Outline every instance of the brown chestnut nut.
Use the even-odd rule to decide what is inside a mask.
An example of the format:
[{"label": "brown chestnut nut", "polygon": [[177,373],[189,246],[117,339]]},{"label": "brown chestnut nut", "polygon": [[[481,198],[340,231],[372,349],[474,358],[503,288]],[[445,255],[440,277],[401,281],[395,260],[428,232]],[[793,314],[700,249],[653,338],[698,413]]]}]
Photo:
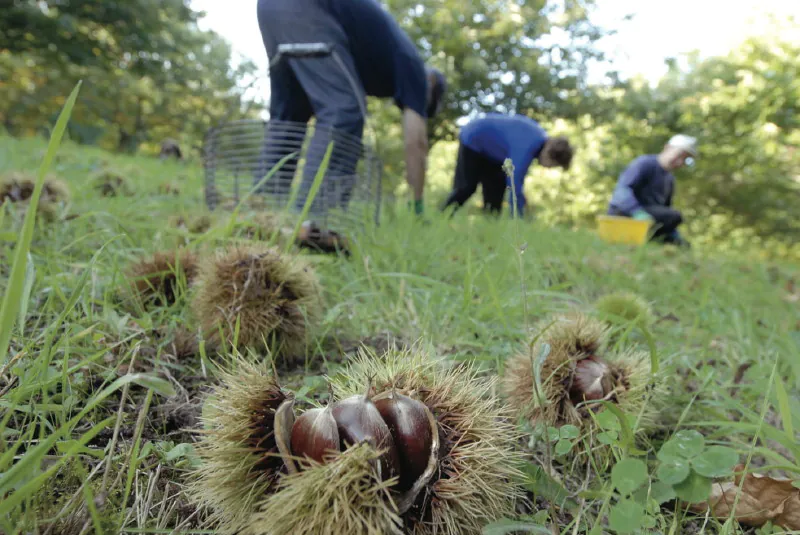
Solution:
[{"label": "brown chestnut nut", "polygon": [[572,386],[569,393],[572,402],[576,404],[585,401],[592,401],[604,399],[610,393],[613,388],[611,381],[611,372],[609,366],[603,361],[595,357],[589,357],[578,362],[575,369]]},{"label": "brown chestnut nut", "polygon": [[429,420],[427,407],[421,402],[394,391],[390,391],[375,398],[374,403],[380,414],[388,426],[397,449],[400,466],[399,490],[404,491],[410,489],[417,480],[426,470],[429,464],[433,442],[433,431]]},{"label": "brown chestnut nut", "polygon": [[337,402],[332,407],[332,414],[337,424],[341,446],[343,451],[352,445],[367,442],[378,450],[385,450],[378,467],[378,472],[381,478],[385,480],[397,475],[399,465],[396,448],[391,434],[387,425],[383,420],[380,413],[372,401],[366,396],[356,395]]},{"label": "brown chestnut nut", "polygon": [[324,463],[324,458],[332,452],[339,452],[340,443],[337,424],[332,415],[330,407],[325,408],[315,408],[308,410],[296,419],[291,432],[291,449],[293,454],[298,457],[307,457],[320,463]]}]

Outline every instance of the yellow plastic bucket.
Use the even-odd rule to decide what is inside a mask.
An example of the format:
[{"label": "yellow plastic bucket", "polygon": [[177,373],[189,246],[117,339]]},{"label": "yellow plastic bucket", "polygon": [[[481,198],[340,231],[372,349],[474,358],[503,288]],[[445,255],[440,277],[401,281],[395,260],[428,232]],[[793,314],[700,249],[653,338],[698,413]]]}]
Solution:
[{"label": "yellow plastic bucket", "polygon": [[623,243],[637,245],[643,244],[647,241],[649,228],[651,223],[647,221],[638,220],[627,217],[614,216],[608,215],[600,215],[598,218],[598,232],[602,240],[612,243]]}]

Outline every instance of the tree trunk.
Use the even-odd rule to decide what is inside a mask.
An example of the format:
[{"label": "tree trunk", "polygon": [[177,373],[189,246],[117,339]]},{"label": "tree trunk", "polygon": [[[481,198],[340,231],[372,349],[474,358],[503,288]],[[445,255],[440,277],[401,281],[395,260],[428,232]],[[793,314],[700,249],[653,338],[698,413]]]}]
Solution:
[{"label": "tree trunk", "polygon": [[137,111],[132,134],[121,128],[120,131],[120,137],[118,145],[118,151],[133,154],[137,152],[140,141],[140,136],[144,131],[144,124],[142,116],[142,100],[140,97],[137,101]]}]

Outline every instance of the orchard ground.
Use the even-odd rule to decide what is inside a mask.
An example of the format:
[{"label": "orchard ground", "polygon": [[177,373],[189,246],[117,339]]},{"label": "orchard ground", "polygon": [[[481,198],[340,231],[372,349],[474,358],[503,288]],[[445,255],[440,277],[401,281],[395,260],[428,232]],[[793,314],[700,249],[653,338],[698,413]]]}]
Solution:
[{"label": "orchard ground", "polygon": [[[507,358],[526,349],[540,320],[573,308],[589,311],[600,296],[628,290],[651,302],[656,320],[650,331],[670,394],[660,427],[643,445],[651,455],[679,429],[702,431],[707,443],[728,445],[753,464],[796,478],[800,472],[800,453],[792,430],[800,428],[800,287],[798,266],[754,259],[758,255],[725,255],[698,248],[688,251],[656,246],[613,246],[603,243],[590,228],[574,230],[548,227],[541,223],[485,218],[468,208],[449,219],[435,212],[435,204],[446,192],[451,177],[442,171],[434,175],[424,223],[414,218],[400,201],[386,209],[381,224],[354,235],[351,258],[304,254],[315,266],[325,293],[326,311],[303,367],[275,363],[283,383],[302,399],[322,399],[328,394],[324,375],[335,373],[361,343],[381,349],[418,342],[450,360],[475,363],[487,377],[502,373]],[[185,534],[201,525],[202,515],[182,495],[186,476],[196,459],[192,448],[204,393],[214,381],[215,358],[200,348],[177,352],[174,334],[197,327],[185,297],[172,306],[145,310],[125,300],[126,271],[133,261],[154,252],[182,247],[201,251],[249,240],[238,226],[227,233],[192,233],[183,225],[205,214],[200,166],[116,155],[64,143],[50,172],[67,182],[73,194],[66,219],[36,226],[31,254],[33,276],[23,329],[11,334],[12,365],[0,366],[0,494],[13,497],[1,505],[0,528],[9,533],[168,532],[179,525]],[[36,171],[47,146],[42,140],[0,137],[0,171]],[[718,521],[694,516],[668,504],[654,513],[660,533],[720,532]],[[0,287],[6,288],[19,225],[19,216],[8,212],[0,232]],[[105,168],[126,179],[131,194],[103,198],[93,186],[93,176]],[[571,534],[574,517],[603,518],[603,499],[581,498],[579,511],[551,520]],[[645,336],[634,328],[625,328],[616,342],[651,350]],[[547,494],[536,494],[534,503],[549,513]],[[52,446],[34,456],[29,453],[50,439]],[[212,214],[218,229],[228,214]],[[569,485],[568,467],[560,466],[562,480]],[[610,476],[595,474],[599,487]]]}]

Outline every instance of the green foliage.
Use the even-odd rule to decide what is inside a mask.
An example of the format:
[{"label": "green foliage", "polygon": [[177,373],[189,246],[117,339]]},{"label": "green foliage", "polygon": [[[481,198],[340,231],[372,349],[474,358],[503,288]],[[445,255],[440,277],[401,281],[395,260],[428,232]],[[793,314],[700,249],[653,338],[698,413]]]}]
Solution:
[{"label": "green foliage", "polygon": [[386,4],[430,63],[446,72],[450,88],[447,97],[446,110],[436,122],[435,139],[452,138],[457,118],[474,111],[503,110],[528,114],[538,117],[572,117],[589,110],[594,94],[586,83],[586,68],[591,61],[603,57],[595,44],[605,33],[589,19],[595,7],[595,0],[581,0],[564,3],[545,0],[522,2],[506,0],[391,0]]},{"label": "green foliage", "polygon": [[[596,108],[597,94],[587,81],[587,65],[603,56],[595,43],[606,33],[591,21],[596,0],[580,0],[564,3],[551,0],[520,1],[506,0],[390,0],[384,3],[416,44],[427,63],[442,70],[447,77],[448,87],[442,111],[429,125],[431,144],[438,147],[444,141],[457,139],[459,120],[481,111],[517,112],[530,115],[539,120],[551,120],[557,117],[576,118]],[[393,103],[388,101],[371,101],[369,108],[374,141],[386,166],[385,170],[388,188],[404,187],[404,148],[400,115]],[[430,180],[450,183],[456,153],[454,146],[448,146],[440,162],[430,162]]]},{"label": "green foliage", "polygon": [[618,533],[633,533],[643,527],[645,515],[643,507],[639,504],[629,499],[623,499],[611,509],[609,516],[609,525],[611,529]]},{"label": "green foliage", "polygon": [[710,497],[712,478],[731,476],[734,465],[738,462],[738,454],[731,448],[720,446],[707,447],[703,435],[693,430],[681,430],[661,446],[657,454],[659,462],[654,474],[648,474],[648,466],[642,459],[627,457],[617,462],[611,470],[610,483],[615,491],[612,496],[616,500],[609,512],[609,526],[617,533],[634,533],[643,528],[653,528],[656,524],[655,516],[661,504],[677,497],[685,503],[701,503]]},{"label": "green foliage", "polygon": [[669,485],[675,485],[680,483],[685,480],[689,476],[691,469],[689,462],[685,459],[678,457],[668,457],[663,460],[659,466],[657,474],[660,481]]},{"label": "green foliage", "polygon": [[795,239],[800,229],[794,210],[800,196],[800,170],[798,125],[800,94],[800,47],[777,29],[774,35],[749,38],[727,56],[691,61],[683,68],[674,62],[667,76],[653,87],[640,80],[631,80],[601,94],[605,101],[590,114],[571,121],[547,122],[548,130],[565,135],[579,148],[569,173],[534,168],[525,189],[538,208],[537,216],[547,223],[574,226],[594,225],[595,216],[604,212],[618,176],[637,155],[659,152],[672,135],[681,131],[699,137],[700,153],[695,166],[678,170],[675,204],[685,217],[685,233],[694,245],[711,246],[730,251],[761,249],[769,254],[800,259],[800,252]]},{"label": "green foliage", "polygon": [[648,476],[647,471],[647,467],[644,462],[638,459],[630,458],[619,461],[613,468],[611,474],[611,481],[617,491],[626,496],[631,494],[648,480]]},{"label": "green foliage", "polygon": [[552,445],[554,454],[559,457],[564,456],[571,452],[576,443],[580,437],[580,431],[575,425],[565,425],[559,428],[549,426],[539,425],[534,430],[532,437],[533,440],[544,438],[546,436],[549,443]]},{"label": "green foliage", "polygon": [[[732,452],[718,449],[720,436],[736,452],[748,453],[761,462],[797,473],[798,386],[799,309],[785,294],[799,275],[796,265],[648,246],[637,249],[603,244],[593,232],[473,217],[442,218],[432,214],[424,226],[403,209],[387,210],[382,224],[355,235],[354,259],[314,258],[329,305],[316,351],[327,358],[323,369],[287,370],[286,382],[300,386],[299,399],[318,401],[310,378],[334,372],[352,344],[373,339],[426,340],[454,362],[472,362],[491,378],[530,336],[532,323],[573,306],[588,307],[609,290],[634,292],[652,304],[661,320],[652,325],[652,335],[672,389],[661,427],[701,429],[705,438],[689,433],[678,434],[660,457],[652,458],[662,447],[657,437],[637,439],[635,446],[650,454],[649,479],[627,496],[615,490],[602,464],[587,481],[578,464],[554,458],[551,466],[527,465],[524,486],[557,513],[500,522],[491,527],[524,530],[552,522],[564,533],[589,532],[582,523],[621,532],[638,523],[643,532],[676,533],[698,529],[704,520],[684,516],[679,508],[658,506],[675,498],[695,498],[706,493],[710,474],[729,474]],[[35,266],[25,316],[11,332],[10,353],[20,358],[8,368],[0,367],[0,493],[8,491],[1,505],[0,532],[36,532],[65,504],[52,505],[48,491],[76,498],[68,512],[96,508],[78,523],[107,527],[96,532],[171,531],[196,512],[168,504],[183,504],[184,471],[195,462],[188,440],[158,428],[158,415],[175,413],[175,399],[168,404],[153,392],[171,393],[168,384],[181,385],[194,405],[214,366],[208,355],[179,362],[164,353],[170,344],[153,333],[160,328],[170,331],[188,320],[182,307],[144,312],[127,310],[114,297],[128,261],[135,255],[178,246],[220,246],[243,240],[223,232],[203,237],[166,224],[172,214],[204,214],[201,197],[202,168],[113,154],[65,142],[52,167],[76,192],[71,217],[58,226],[36,228],[29,252]],[[47,145],[40,140],[0,137],[0,171],[36,168]],[[626,448],[624,421],[635,430],[635,416],[602,410],[596,414],[601,432],[594,437],[616,456]],[[101,197],[91,186],[90,170],[107,165],[130,177],[132,197]],[[4,227],[0,224],[0,288],[8,289],[11,262],[20,227]],[[167,175],[182,181],[182,196],[159,196],[151,177]],[[574,428],[542,430],[554,443],[576,441]],[[102,472],[88,475],[101,451],[113,469],[104,489]],[[667,484],[660,472],[681,463],[690,467],[687,475],[671,473]],[[152,370],[143,375],[121,371],[132,359]],[[118,422],[124,432],[115,446],[108,440]],[[177,511],[178,518],[156,518],[162,509]],[[580,526],[559,524],[565,518],[580,518]],[[617,470],[617,482],[638,480]],[[158,494],[166,486],[174,495]],[[744,363],[752,368],[738,376]]]},{"label": "green foliage", "polygon": [[681,499],[689,503],[700,503],[710,496],[712,479],[730,476],[740,457],[732,448],[720,446],[707,446],[703,435],[693,430],[681,430],[661,447],[657,455],[660,462],[657,475],[661,482],[671,486],[675,494]]},{"label": "green foliage", "polygon": [[[24,318],[24,311],[27,311],[31,282],[25,280],[31,278],[28,265],[33,265],[29,253],[33,238],[36,219],[36,214],[46,175],[49,171],[57,152],[74,106],[80,89],[80,83],[72,91],[60,115],[43,161],[38,173],[34,189],[15,251],[7,286],[3,293],[2,306],[0,310],[0,365],[5,364],[10,339],[18,311]],[[24,322],[19,321],[20,329]]]},{"label": "green foliage", "polygon": [[255,66],[248,61],[232,68],[231,46],[214,33],[199,30],[196,23],[199,17],[183,0],[171,0],[156,3],[146,0],[115,2],[92,0],[80,2],[37,2],[27,0],[13,3],[0,23],[0,79],[8,81],[0,84],[0,121],[8,132],[20,135],[35,133],[49,123],[63,102],[63,96],[78,79],[90,80],[74,113],[69,132],[72,139],[132,153],[142,146],[153,152],[164,138],[173,137],[182,141],[184,150],[197,149],[207,128],[226,118],[246,116],[258,110],[243,100],[244,88],[237,83],[255,75]]},{"label": "green foliage", "polygon": [[648,481],[647,465],[639,459],[625,458],[614,465],[611,474],[611,482],[618,494],[618,501],[612,507],[609,513],[609,525],[616,533],[633,533],[644,526],[645,510],[644,505],[631,499],[631,495]]}]

